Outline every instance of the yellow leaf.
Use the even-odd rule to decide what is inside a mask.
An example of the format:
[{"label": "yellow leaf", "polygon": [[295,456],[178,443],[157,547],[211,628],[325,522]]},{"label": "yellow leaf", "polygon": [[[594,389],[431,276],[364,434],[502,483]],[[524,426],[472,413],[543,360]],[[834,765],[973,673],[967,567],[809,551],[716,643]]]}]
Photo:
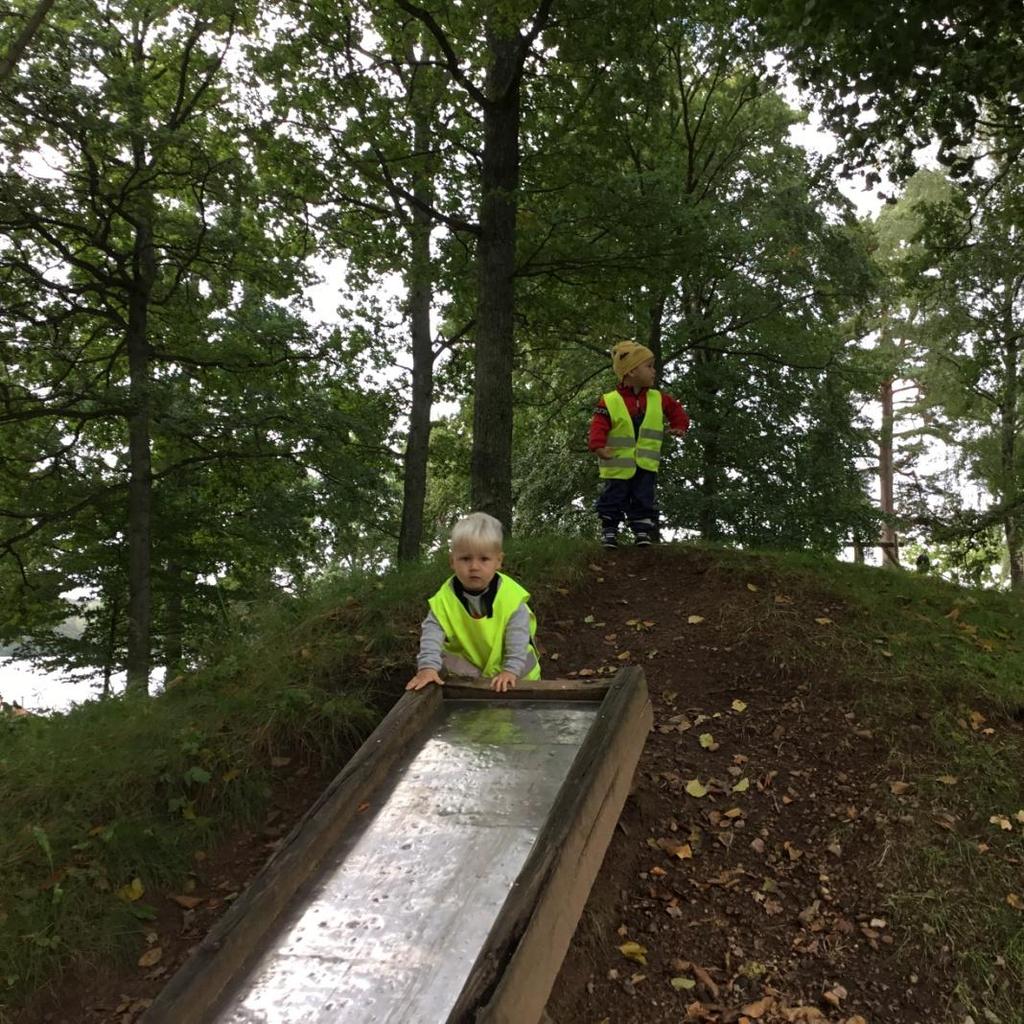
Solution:
[{"label": "yellow leaf", "polygon": [[1014,817],[1019,823],[1024,824],[1024,810],[1019,810],[1015,813]]},{"label": "yellow leaf", "polygon": [[647,962],[646,958],[647,948],[634,941],[628,941],[617,947],[623,956],[642,965],[646,966]]},{"label": "yellow leaf", "polygon": [[746,777],[742,777],[732,788],[732,792],[741,793],[748,791],[749,787],[749,779]]},{"label": "yellow leaf", "polygon": [[628,660],[630,656],[629,650],[618,653],[616,656],[617,659],[623,661]]},{"label": "yellow leaf", "polygon": [[708,790],[698,779],[693,779],[686,784],[685,789],[686,793],[691,796],[697,798],[701,798],[707,794]]},{"label": "yellow leaf", "polygon": [[1003,815],[992,815],[989,820],[990,823],[999,825],[1000,828],[1007,831],[1012,831],[1012,825],[1009,819]]},{"label": "yellow leaf", "polygon": [[896,796],[902,795],[908,791],[911,787],[911,784],[903,781],[890,781],[889,786],[892,794]]},{"label": "yellow leaf", "polygon": [[724,812],[724,817],[731,819],[741,817],[743,813],[740,807],[735,807]]},{"label": "yellow leaf", "polygon": [[708,749],[714,746],[715,742],[712,733],[702,733],[699,737],[699,743],[702,748]]},{"label": "yellow leaf", "polygon": [[156,965],[162,957],[162,950],[160,946],[155,946],[143,953],[137,962],[139,967],[148,968]]},{"label": "yellow leaf", "polygon": [[692,848],[688,842],[679,846],[674,852],[674,856],[681,860],[692,859],[693,855]]},{"label": "yellow leaf", "polygon": [[1006,901],[1009,906],[1018,911],[1024,911],[1024,899],[1019,895],[1015,893],[1011,893],[1006,896]]},{"label": "yellow leaf", "polygon": [[704,621],[704,617],[699,615],[690,615],[687,620],[689,624],[698,624]]},{"label": "yellow leaf", "polygon": [[752,592],[756,592],[760,589],[754,584],[748,582],[746,585],[747,589]]},{"label": "yellow leaf", "polygon": [[173,895],[169,897],[172,901],[187,910],[193,909],[203,902],[203,898],[185,895]]},{"label": "yellow leaf", "polygon": [[976,731],[985,723],[986,719],[981,713],[975,710],[972,710],[969,715],[971,728]]},{"label": "yellow leaf", "polygon": [[746,710],[747,704],[743,701],[739,699],[734,699],[731,704],[731,708],[736,712],[741,713]]},{"label": "yellow leaf", "polygon": [[832,624],[833,620],[831,618],[822,616],[823,617],[816,617],[814,621],[821,625],[825,625]]},{"label": "yellow leaf", "polygon": [[674,989],[681,990],[689,990],[694,988],[696,984],[695,980],[680,976],[671,978],[670,983]]},{"label": "yellow leaf", "polygon": [[128,884],[120,888],[116,891],[116,895],[123,900],[130,902],[134,902],[141,898],[145,891],[140,879],[136,877]]},{"label": "yellow leaf", "polygon": [[791,605],[794,603],[794,599],[787,595],[779,593],[775,596],[774,601],[777,605]]}]

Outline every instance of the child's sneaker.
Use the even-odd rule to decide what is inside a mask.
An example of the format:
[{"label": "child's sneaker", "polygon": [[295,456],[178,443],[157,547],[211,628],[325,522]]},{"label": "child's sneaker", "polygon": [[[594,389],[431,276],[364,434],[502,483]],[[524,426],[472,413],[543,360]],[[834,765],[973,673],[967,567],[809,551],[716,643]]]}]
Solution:
[{"label": "child's sneaker", "polygon": [[616,549],[618,546],[617,533],[610,531],[606,531],[602,533],[601,541],[602,547],[606,549]]}]

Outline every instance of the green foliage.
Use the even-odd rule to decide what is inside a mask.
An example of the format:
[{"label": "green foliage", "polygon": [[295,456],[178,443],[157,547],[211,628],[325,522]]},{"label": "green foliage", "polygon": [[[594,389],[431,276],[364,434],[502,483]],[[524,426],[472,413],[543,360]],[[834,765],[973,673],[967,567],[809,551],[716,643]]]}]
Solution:
[{"label": "green foliage", "polygon": [[[880,157],[887,158],[896,175],[905,179],[915,171],[914,150],[939,140],[939,160],[956,175],[969,174],[980,152],[1016,160],[1024,143],[1019,110],[1024,93],[1024,48],[1019,5],[1015,0],[993,0],[981,5],[968,0],[903,0],[886,4],[832,0],[759,0],[749,8],[759,27],[764,47],[784,51],[802,88],[811,90],[821,106],[826,124],[840,135],[847,160],[853,166],[869,166]],[[868,175],[869,184],[879,180],[876,170]]]}]

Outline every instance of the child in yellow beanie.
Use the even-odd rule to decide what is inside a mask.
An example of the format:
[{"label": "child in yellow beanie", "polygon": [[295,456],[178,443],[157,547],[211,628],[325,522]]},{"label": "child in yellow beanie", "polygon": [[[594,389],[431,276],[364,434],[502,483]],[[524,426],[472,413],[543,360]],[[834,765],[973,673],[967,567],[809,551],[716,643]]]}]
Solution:
[{"label": "child in yellow beanie", "polygon": [[689,427],[689,416],[676,399],[653,388],[656,373],[653,351],[633,341],[620,341],[611,350],[612,366],[618,380],[618,387],[600,397],[590,427],[588,447],[598,456],[600,477],[605,483],[595,507],[601,523],[603,547],[617,548],[619,526],[624,517],[634,534],[636,545],[645,547],[658,539],[658,511],[656,499],[657,475],[664,433],[682,436]]}]

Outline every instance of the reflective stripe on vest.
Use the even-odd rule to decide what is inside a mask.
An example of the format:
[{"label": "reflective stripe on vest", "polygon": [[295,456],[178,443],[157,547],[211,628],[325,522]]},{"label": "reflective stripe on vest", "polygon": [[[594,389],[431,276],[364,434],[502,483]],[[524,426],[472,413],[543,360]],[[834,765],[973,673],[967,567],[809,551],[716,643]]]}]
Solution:
[{"label": "reflective stripe on vest", "polygon": [[612,458],[599,460],[599,474],[602,479],[628,479],[634,477],[637,467],[657,473],[660,460],[664,421],[660,391],[650,389],[647,393],[645,414],[637,437],[624,400],[618,390],[602,395],[611,419],[611,425],[606,447],[616,450]]},{"label": "reflective stripe on vest", "polygon": [[[464,659],[477,667],[483,676],[493,677],[503,670],[505,630],[510,619],[521,604],[526,603],[529,616],[531,641],[536,631],[536,619],[528,604],[530,594],[511,578],[499,573],[499,584],[494,600],[492,618],[474,619],[454,593],[451,576],[429,600],[429,607],[445,633],[444,652]],[[532,642],[528,650],[526,664],[521,679],[540,679],[541,675],[538,656]]]}]

